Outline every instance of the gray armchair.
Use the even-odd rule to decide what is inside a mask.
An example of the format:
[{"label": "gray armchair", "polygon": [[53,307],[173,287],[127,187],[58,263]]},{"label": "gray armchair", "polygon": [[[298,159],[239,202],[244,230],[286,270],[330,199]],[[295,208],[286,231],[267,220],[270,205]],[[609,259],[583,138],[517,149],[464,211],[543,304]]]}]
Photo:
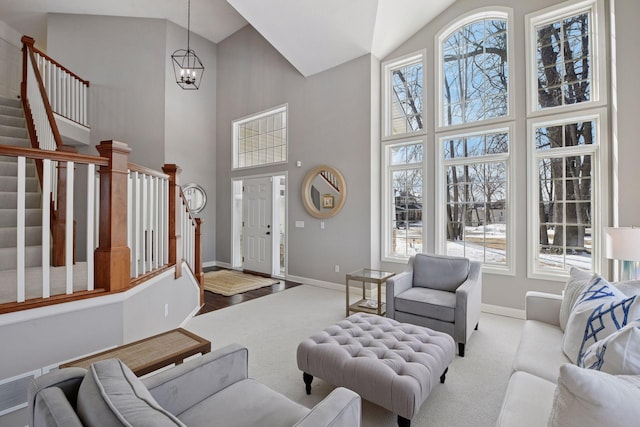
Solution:
[{"label": "gray armchair", "polygon": [[458,344],[459,355],[464,358],[465,346],[474,329],[477,331],[481,308],[482,280],[480,263],[465,258],[435,255],[417,254],[409,259],[407,270],[386,281],[387,317],[403,322],[427,327],[451,335]]},{"label": "gray armchair", "polygon": [[30,427],[53,426],[173,426],[222,426],[317,427],[321,426],[344,427],[361,427],[361,400],[358,394],[344,388],[336,388],[326,398],[311,409],[302,406],[247,376],[248,350],[240,345],[233,344],[140,380],[118,359],[110,359],[94,363],[88,370],[77,368],[64,368],[36,378],[30,385],[28,393],[29,411],[29,423]]}]

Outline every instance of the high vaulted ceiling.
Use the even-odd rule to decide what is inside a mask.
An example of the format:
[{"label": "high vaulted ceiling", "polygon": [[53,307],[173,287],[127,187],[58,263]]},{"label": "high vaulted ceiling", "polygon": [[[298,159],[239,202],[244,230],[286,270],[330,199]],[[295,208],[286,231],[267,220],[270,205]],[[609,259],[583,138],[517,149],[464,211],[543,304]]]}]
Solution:
[{"label": "high vaulted ceiling", "polygon": [[[368,53],[380,58],[387,55],[456,0],[191,0],[191,30],[216,44],[249,23],[258,31],[292,64],[305,76],[312,75]],[[18,31],[42,41],[46,36],[46,13],[61,13],[137,17],[166,19],[187,28],[187,0],[1,0],[0,5],[0,19]]]}]

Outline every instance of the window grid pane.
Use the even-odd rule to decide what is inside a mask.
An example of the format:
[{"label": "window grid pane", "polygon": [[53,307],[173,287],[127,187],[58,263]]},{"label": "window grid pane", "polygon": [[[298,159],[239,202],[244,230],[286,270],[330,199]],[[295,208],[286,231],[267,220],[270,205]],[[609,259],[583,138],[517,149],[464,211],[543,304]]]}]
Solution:
[{"label": "window grid pane", "polygon": [[279,109],[276,112],[253,119],[248,119],[240,123],[235,123],[237,139],[234,143],[236,144],[236,158],[234,158],[234,168],[252,167],[277,163],[286,162],[287,143],[286,122],[287,109]]},{"label": "window grid pane", "polygon": [[391,179],[391,192],[392,198],[391,203],[393,214],[392,224],[391,251],[390,256],[407,257],[423,252],[423,234],[422,217],[423,195],[423,172],[421,167],[417,168],[390,171]]},{"label": "window grid pane", "polygon": [[591,101],[592,82],[591,17],[591,12],[583,12],[554,22],[536,27],[537,39],[537,50],[536,54],[538,81],[538,110],[548,108]]}]

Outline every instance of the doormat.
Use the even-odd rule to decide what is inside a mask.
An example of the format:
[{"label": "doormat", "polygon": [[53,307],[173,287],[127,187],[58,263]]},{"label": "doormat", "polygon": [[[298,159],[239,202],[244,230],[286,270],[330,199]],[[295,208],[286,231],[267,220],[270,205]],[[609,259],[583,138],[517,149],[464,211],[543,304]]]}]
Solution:
[{"label": "doormat", "polygon": [[266,277],[256,276],[232,270],[220,270],[208,272],[204,274],[204,289],[225,296],[229,296],[268,286],[279,283],[276,279]]}]

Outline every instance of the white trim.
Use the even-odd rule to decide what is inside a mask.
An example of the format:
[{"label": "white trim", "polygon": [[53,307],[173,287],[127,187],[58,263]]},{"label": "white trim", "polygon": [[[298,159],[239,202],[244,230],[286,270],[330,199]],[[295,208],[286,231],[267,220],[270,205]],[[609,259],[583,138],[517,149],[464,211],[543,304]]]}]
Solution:
[{"label": "white trim", "polygon": [[[551,117],[529,119],[527,129],[527,146],[528,168],[527,191],[527,210],[530,214],[527,226],[528,255],[527,260],[527,278],[557,281],[565,281],[569,276],[569,270],[546,269],[538,266],[539,218],[535,213],[538,209],[538,193],[539,189],[538,162],[539,158],[559,157],[563,158],[570,155],[592,155],[592,202],[591,211],[595,213],[592,217],[592,250],[591,259],[593,271],[608,278],[608,263],[604,259],[604,239],[599,239],[603,234],[603,227],[609,223],[609,211],[607,207],[609,198],[608,149],[609,142],[608,138],[609,132],[606,108],[597,108],[573,113],[556,114]],[[596,122],[596,130],[594,144],[571,147],[565,147],[548,150],[535,150],[535,128],[592,120]]]},{"label": "white trim", "polygon": [[[515,120],[516,114],[515,90],[517,86],[515,80],[514,37],[514,28],[513,9],[508,7],[493,6],[479,8],[461,15],[456,18],[435,35],[434,41],[435,62],[434,60],[435,91],[434,104],[436,132],[452,130],[458,131],[471,127],[476,127],[480,125],[494,125],[498,127],[498,123]],[[463,27],[478,20],[491,18],[503,19],[507,21],[507,48],[508,80],[507,97],[508,101],[507,110],[507,115],[489,119],[453,125],[444,125],[442,120],[443,112],[442,92],[443,82],[442,42],[454,32]]]},{"label": "white trim", "polygon": [[[171,267],[170,269],[150,279],[131,289],[124,292],[114,293],[98,297],[45,306],[29,310],[25,310],[3,314],[0,318],[0,327],[2,327],[13,324],[71,312],[89,309],[102,306],[109,304],[122,302],[139,293],[160,281],[171,276],[175,276],[175,267]],[[182,270],[189,270],[184,268]]]},{"label": "white trim", "polygon": [[[607,70],[605,65],[606,53],[605,14],[603,0],[571,0],[525,15],[525,51],[526,59],[525,63],[526,75],[527,117],[534,117],[568,111],[574,111],[601,106],[607,104]],[[537,81],[537,40],[536,27],[561,20],[568,16],[575,15],[582,12],[590,12],[591,16],[590,25],[591,31],[590,35],[591,63],[591,100],[581,103],[538,109]]]},{"label": "white trim", "polygon": [[[427,112],[425,99],[426,81],[426,49],[422,49],[385,62],[381,63],[382,83],[381,94],[382,104],[381,137],[382,141],[394,140],[400,138],[414,137],[426,134],[426,120]],[[417,131],[404,133],[395,135],[391,135],[391,85],[390,72],[395,69],[410,65],[418,62],[422,62],[422,74],[423,78],[422,85],[422,113],[421,111],[423,125],[423,129]]]},{"label": "white trim", "polygon": [[[514,276],[516,271],[515,228],[515,164],[517,145],[515,141],[515,122],[509,122],[499,127],[486,125],[482,126],[477,126],[465,133],[451,131],[439,133],[436,138],[435,180],[436,196],[435,223],[435,253],[446,254],[446,236],[444,231],[446,227],[446,184],[443,180],[445,166],[461,164],[466,164],[476,159],[478,163],[501,162],[506,163],[507,195],[506,199],[507,205],[506,215],[507,247],[506,255],[507,261],[505,265],[489,264],[483,263],[483,271],[487,273]],[[447,139],[473,136],[501,132],[507,132],[508,140],[508,153],[486,155],[473,157],[466,160],[444,160],[444,154],[443,141]]]}]

